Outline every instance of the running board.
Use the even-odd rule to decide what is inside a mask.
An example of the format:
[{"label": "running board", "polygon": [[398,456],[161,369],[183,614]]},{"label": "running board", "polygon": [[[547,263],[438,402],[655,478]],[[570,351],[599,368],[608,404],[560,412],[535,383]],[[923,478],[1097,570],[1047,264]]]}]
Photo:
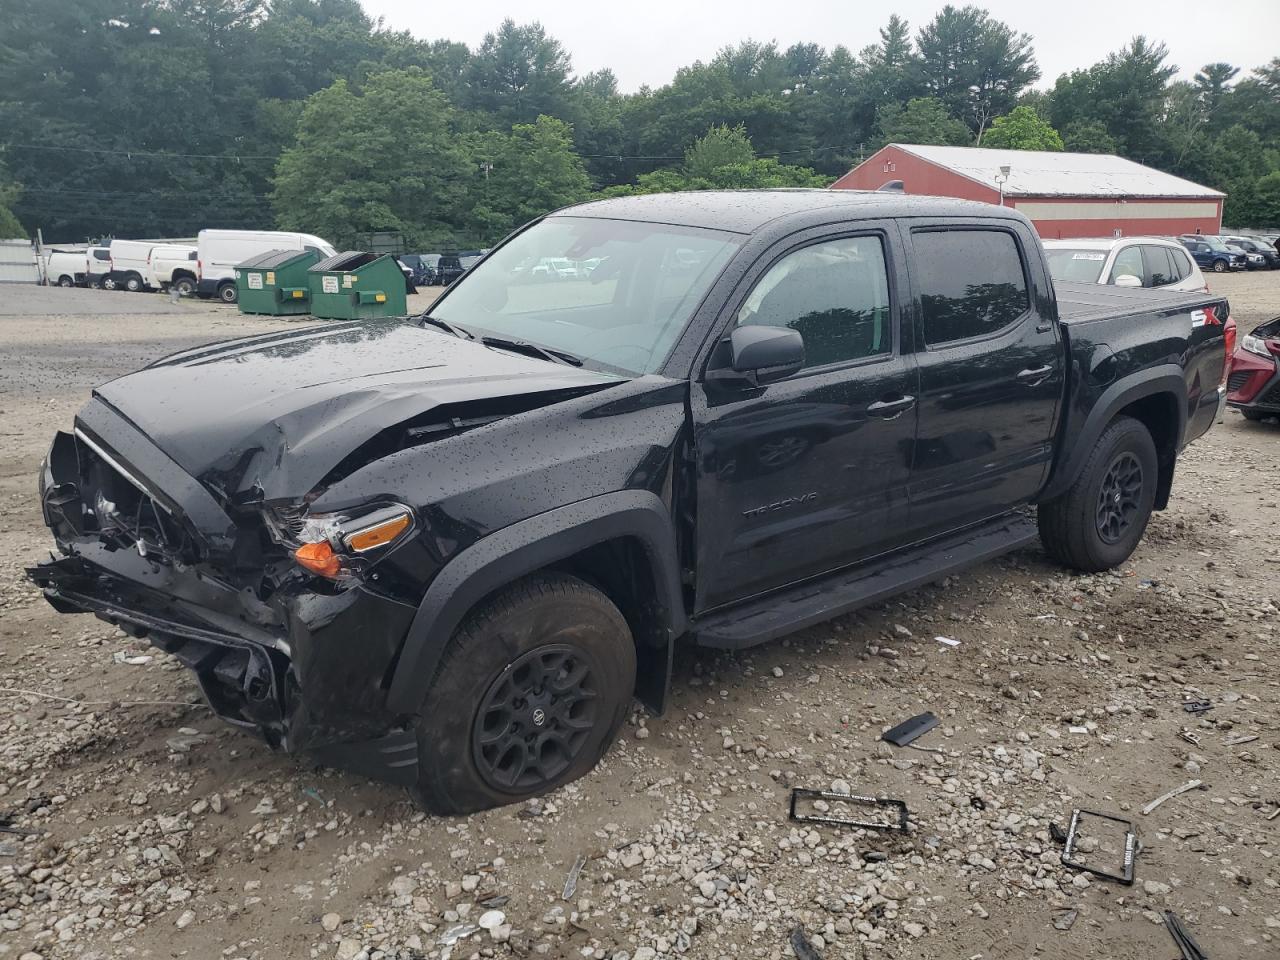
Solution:
[{"label": "running board", "polygon": [[1038,540],[1036,521],[1019,514],[1008,514],[929,543],[906,553],[850,569],[711,614],[693,624],[694,641],[700,646],[724,649],[741,649],[760,644],[889,598],[1012,551]]}]

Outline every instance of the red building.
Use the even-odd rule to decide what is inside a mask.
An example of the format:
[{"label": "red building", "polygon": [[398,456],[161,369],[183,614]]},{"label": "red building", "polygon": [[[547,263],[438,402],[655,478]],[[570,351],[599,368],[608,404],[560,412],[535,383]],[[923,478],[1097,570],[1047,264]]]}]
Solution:
[{"label": "red building", "polygon": [[1003,203],[1027,215],[1043,238],[1104,237],[1142,235],[1219,234],[1225,194],[1119,157],[1106,155],[943,146],[889,144],[831,185],[833,189],[875,190],[892,181],[902,181],[904,192]]}]

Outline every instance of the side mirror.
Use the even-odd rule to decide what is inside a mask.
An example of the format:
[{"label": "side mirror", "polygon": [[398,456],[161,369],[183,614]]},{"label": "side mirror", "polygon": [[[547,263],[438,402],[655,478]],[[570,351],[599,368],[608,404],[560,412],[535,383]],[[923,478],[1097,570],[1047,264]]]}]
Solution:
[{"label": "side mirror", "polygon": [[758,387],[785,379],[803,368],[805,360],[803,337],[796,331],[788,328],[758,325],[736,327],[715,353],[719,363],[708,372],[708,378],[724,382],[736,381],[743,387]]},{"label": "side mirror", "polygon": [[1116,277],[1112,280],[1113,285],[1120,287],[1142,287],[1142,282],[1140,278],[1129,274],[1124,274]]}]

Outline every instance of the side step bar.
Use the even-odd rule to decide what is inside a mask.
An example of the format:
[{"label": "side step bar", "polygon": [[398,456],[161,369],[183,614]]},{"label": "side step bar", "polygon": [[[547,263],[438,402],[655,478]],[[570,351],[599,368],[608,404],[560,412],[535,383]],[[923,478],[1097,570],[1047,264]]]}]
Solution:
[{"label": "side step bar", "polygon": [[923,545],[909,552],[846,570],[707,615],[692,624],[695,641],[700,646],[725,649],[741,649],[760,644],[940,579],[953,573],[1026,546],[1038,539],[1036,521],[1020,514],[1008,514]]}]

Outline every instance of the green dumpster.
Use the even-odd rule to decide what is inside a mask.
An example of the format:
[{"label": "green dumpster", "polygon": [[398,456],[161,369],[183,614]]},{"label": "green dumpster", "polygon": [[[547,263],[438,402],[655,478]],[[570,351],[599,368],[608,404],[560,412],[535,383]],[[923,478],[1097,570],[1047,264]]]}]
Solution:
[{"label": "green dumpster", "polygon": [[260,254],[238,265],[235,270],[239,309],[245,314],[289,315],[309,313],[311,309],[307,270],[318,260],[318,254],[312,251],[289,250],[281,249]]},{"label": "green dumpster", "polygon": [[313,316],[334,320],[406,315],[407,311],[406,286],[404,275],[397,262],[390,256],[357,251],[346,251],[310,266],[308,274]]}]

